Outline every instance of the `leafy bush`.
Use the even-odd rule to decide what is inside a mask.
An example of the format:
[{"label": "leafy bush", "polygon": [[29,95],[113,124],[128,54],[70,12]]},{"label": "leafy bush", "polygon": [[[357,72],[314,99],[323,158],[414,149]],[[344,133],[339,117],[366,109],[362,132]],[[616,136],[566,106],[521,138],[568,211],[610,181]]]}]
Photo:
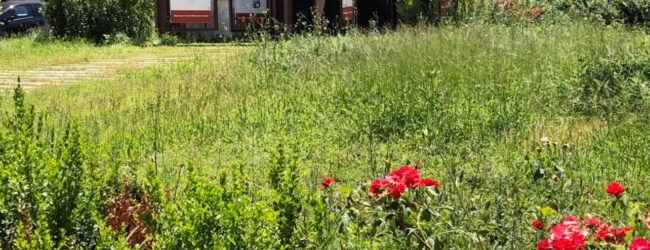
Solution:
[{"label": "leafy bush", "polygon": [[550,12],[555,13],[568,13],[572,16],[594,18],[609,24],[620,21],[626,24],[644,27],[650,27],[650,0],[585,0],[581,1],[571,0],[552,0],[544,4],[545,8]]},{"label": "leafy bush", "polygon": [[302,202],[303,190],[300,184],[301,174],[299,167],[298,157],[294,154],[290,155],[291,152],[286,152],[281,144],[278,150],[272,159],[270,180],[274,189],[274,208],[278,213],[278,217],[279,235],[281,240],[281,244],[286,247],[292,247],[292,242],[297,242],[294,238],[296,235],[299,216],[303,211],[303,206]]},{"label": "leafy bush", "polygon": [[92,188],[87,189],[86,174],[83,167],[84,155],[78,124],[70,123],[61,141],[57,140],[53,137],[54,131],[50,131],[50,135],[42,130],[42,118],[36,115],[33,108],[24,103],[25,92],[19,86],[14,93],[15,113],[4,118],[0,132],[0,161],[2,167],[0,173],[0,222],[2,226],[0,233],[0,247],[9,249],[11,245],[36,244],[32,239],[41,238],[43,244],[50,241],[54,244],[63,244],[68,238],[85,242],[91,247],[95,229],[86,224],[81,224],[90,211],[83,207],[93,207],[91,203],[96,195]]},{"label": "leafy bush", "polygon": [[173,46],[179,43],[180,41],[179,37],[169,32],[164,34],[160,37],[160,40],[163,45]]},{"label": "leafy bush", "polygon": [[424,20],[435,21],[445,15],[447,15],[447,10],[451,1],[447,0],[400,0],[395,2],[397,14],[399,13],[402,22],[407,23],[413,23],[419,20]]},{"label": "leafy bush", "polygon": [[104,35],[104,44],[106,45],[121,44],[125,44],[129,42],[130,40],[130,38],[125,34],[120,32],[112,35]]},{"label": "leafy bush", "polygon": [[159,225],[157,231],[156,244],[165,249],[182,249],[186,248],[199,249],[227,248],[232,249],[271,248],[278,245],[276,234],[277,225],[275,220],[278,214],[264,201],[256,202],[250,197],[247,176],[239,166],[233,166],[230,176],[224,171],[218,178],[202,177],[190,168],[189,178],[185,191],[185,197],[177,202],[168,200],[157,222]]},{"label": "leafy bush", "polygon": [[[102,43],[106,40],[117,42],[123,41],[125,39],[114,39],[125,35],[132,39],[134,43],[141,44],[149,40],[153,32],[154,5],[154,1],[140,0],[51,0],[46,3],[46,8],[45,15],[52,29],[52,34],[57,37],[70,38],[84,38],[98,43]],[[112,39],[106,39],[107,36]]]}]

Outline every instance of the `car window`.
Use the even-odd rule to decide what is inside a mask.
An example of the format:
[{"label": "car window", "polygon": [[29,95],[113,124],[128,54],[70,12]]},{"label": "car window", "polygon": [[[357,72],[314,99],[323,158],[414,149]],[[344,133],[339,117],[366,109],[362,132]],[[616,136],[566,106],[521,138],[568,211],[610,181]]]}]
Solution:
[{"label": "car window", "polygon": [[31,7],[28,5],[18,5],[20,6],[16,6],[12,9],[14,9],[14,15],[18,18],[33,16],[32,15]]}]

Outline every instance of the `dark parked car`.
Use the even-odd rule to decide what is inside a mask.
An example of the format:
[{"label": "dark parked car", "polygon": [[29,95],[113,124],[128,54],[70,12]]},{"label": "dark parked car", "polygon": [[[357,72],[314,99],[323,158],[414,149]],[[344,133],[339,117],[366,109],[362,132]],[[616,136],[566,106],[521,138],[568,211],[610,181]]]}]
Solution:
[{"label": "dark parked car", "polygon": [[12,1],[6,2],[4,1],[0,3],[2,7],[0,10],[0,34],[7,33],[24,31],[34,27],[45,25],[45,19],[43,15],[44,9],[43,4],[39,1]]}]

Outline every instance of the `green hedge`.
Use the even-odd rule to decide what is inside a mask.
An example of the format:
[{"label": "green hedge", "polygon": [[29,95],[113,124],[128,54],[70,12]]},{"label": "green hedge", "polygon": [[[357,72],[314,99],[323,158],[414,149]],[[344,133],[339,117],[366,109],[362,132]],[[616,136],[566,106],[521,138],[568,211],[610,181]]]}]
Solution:
[{"label": "green hedge", "polygon": [[52,33],[55,37],[72,38],[81,38],[100,43],[110,40],[114,37],[121,37],[126,36],[132,39],[136,43],[141,43],[148,40],[153,32],[154,2],[149,0],[51,0],[46,3],[46,17],[52,29]]}]

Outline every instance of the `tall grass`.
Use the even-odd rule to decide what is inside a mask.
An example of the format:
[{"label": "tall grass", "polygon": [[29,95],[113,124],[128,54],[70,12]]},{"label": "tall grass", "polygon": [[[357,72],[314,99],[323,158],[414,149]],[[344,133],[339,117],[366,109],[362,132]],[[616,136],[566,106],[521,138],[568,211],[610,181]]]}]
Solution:
[{"label": "tall grass", "polygon": [[[599,201],[607,197],[600,191],[606,182],[621,181],[644,211],[648,211],[649,111],[647,94],[636,101],[635,108],[621,112],[585,112],[585,63],[593,58],[621,59],[646,56],[650,37],[641,32],[579,22],[566,25],[512,26],[473,24],[438,27],[400,27],[392,32],[353,32],[345,36],[322,37],[298,36],[287,42],[269,43],[246,53],[217,60],[196,59],[179,62],[171,68],[132,72],[117,81],[99,81],[29,93],[27,99],[44,117],[44,129],[56,129],[75,117],[84,136],[88,167],[102,170],[107,177],[125,173],[168,192],[170,197],[163,214],[184,214],[202,207],[208,209],[190,220],[200,220],[202,216],[217,216],[208,211],[240,211],[249,217],[228,214],[229,222],[223,229],[208,223],[200,226],[210,232],[232,232],[244,238],[254,231],[259,244],[307,246],[318,241],[308,225],[310,210],[295,209],[302,218],[284,214],[279,206],[298,206],[299,198],[316,191],[320,179],[327,176],[336,178],[342,200],[336,203],[353,211],[336,217],[336,230],[328,230],[339,242],[324,241],[327,247],[400,247],[400,243],[385,231],[371,232],[362,204],[356,201],[366,196],[368,182],[386,175],[387,171],[403,164],[420,162],[422,173],[441,182],[440,204],[457,208],[447,212],[445,230],[435,237],[442,247],[502,246],[510,249],[530,246],[542,238],[528,225],[536,213],[535,207],[552,207],[561,214],[586,215],[607,215],[599,209]],[[197,237],[189,226],[170,234],[176,227],[192,224],[183,217],[164,217],[154,230],[161,244],[184,246],[180,243],[163,240]],[[246,208],[225,206],[207,191],[210,185],[238,188],[234,191],[219,189],[224,201],[234,202],[229,195],[242,196]],[[283,225],[283,239],[271,237],[274,214],[261,211],[273,210],[297,223]],[[540,137],[568,144],[568,149],[538,148]],[[556,176],[540,180],[535,177],[544,169]],[[647,93],[648,78],[640,78],[641,93]],[[260,222],[260,231],[237,226]],[[277,160],[285,158],[291,163],[277,171]],[[2,98],[2,110],[9,110],[11,104],[8,98]],[[120,187],[115,178],[107,178],[107,186]],[[628,220],[620,213],[612,216],[618,223]]]}]

